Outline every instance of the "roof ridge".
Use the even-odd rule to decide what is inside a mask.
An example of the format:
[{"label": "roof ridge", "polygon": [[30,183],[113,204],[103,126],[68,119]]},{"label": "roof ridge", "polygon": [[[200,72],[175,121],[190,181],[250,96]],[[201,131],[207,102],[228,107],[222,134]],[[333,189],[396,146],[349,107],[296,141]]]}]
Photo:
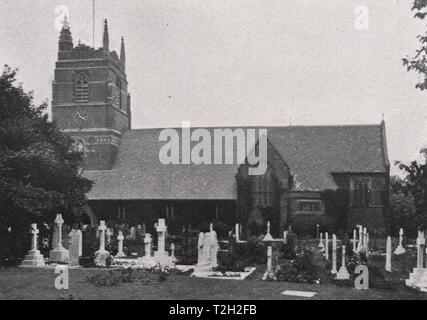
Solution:
[{"label": "roof ridge", "polygon": [[[282,128],[280,129],[289,128],[334,128],[367,127],[381,127],[381,123],[377,124],[354,124],[332,125],[299,125],[285,126],[273,125],[269,126],[269,125],[264,126],[260,125],[256,126],[245,125],[239,126],[240,125],[222,126],[193,126],[189,127],[195,129],[199,128],[212,129],[237,128],[247,129],[250,128]],[[137,128],[133,128],[129,131],[157,130],[164,129],[180,129],[183,127],[172,126],[170,127],[155,127]]]}]

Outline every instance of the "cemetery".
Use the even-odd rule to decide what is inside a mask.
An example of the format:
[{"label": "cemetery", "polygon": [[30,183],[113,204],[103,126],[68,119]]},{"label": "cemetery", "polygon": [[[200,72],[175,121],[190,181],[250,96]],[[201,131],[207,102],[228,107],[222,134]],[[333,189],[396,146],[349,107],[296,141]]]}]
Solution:
[{"label": "cemetery", "polygon": [[[276,299],[298,298],[313,299],[366,299],[370,296],[374,299],[427,299],[427,267],[425,234],[419,230],[417,239],[407,239],[402,228],[397,235],[391,235],[384,239],[371,235],[365,226],[355,226],[351,235],[325,230],[318,225],[312,235],[298,236],[291,229],[285,230],[282,238],[272,238],[269,221],[262,235],[247,237],[242,225],[238,224],[226,234],[223,229],[219,235],[214,228],[219,225],[215,221],[200,230],[186,225],[179,234],[168,234],[167,219],[159,219],[152,228],[144,224],[136,226],[116,225],[102,220],[96,229],[89,226],[67,226],[59,213],[53,222],[51,239],[40,239],[40,232],[37,224],[31,224],[28,232],[29,242],[28,253],[18,266],[1,267],[0,272],[0,285],[6,289],[2,294],[1,299],[15,298],[14,284],[22,282],[35,287],[46,286],[47,299],[56,299],[66,297],[69,290],[71,298],[90,299],[100,286],[106,299],[124,298],[145,299],[150,292],[163,292],[164,298],[186,299],[203,297],[235,298]],[[67,290],[59,290],[54,286],[58,267],[67,268],[69,282]],[[186,294],[172,293],[172,288],[181,287]],[[140,288],[135,292],[131,290],[136,286]],[[201,288],[206,288],[206,292],[199,292]],[[49,249],[44,245],[50,241]],[[248,292],[242,293],[243,287]]]}]

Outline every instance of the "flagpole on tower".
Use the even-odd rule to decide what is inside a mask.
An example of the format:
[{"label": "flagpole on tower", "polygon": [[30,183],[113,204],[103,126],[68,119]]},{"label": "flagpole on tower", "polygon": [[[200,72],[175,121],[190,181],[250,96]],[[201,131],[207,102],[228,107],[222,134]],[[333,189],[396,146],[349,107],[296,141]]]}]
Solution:
[{"label": "flagpole on tower", "polygon": [[95,0],[93,0],[93,48],[95,48]]}]

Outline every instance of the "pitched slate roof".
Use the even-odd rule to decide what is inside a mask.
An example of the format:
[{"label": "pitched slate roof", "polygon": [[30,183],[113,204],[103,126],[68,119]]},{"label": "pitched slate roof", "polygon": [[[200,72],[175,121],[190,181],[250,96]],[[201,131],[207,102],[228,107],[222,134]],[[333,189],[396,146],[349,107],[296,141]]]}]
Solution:
[{"label": "pitched slate roof", "polygon": [[[89,200],[171,199],[194,200],[236,200],[236,182],[235,177],[239,164],[229,165],[194,165],[163,165],[159,159],[159,151],[165,143],[158,140],[162,129],[138,129],[124,132],[114,168],[108,171],[85,171],[86,177],[96,182],[88,195]],[[386,173],[389,166],[385,136],[384,123],[380,125],[267,127],[269,141],[289,167],[294,178],[294,189],[310,191],[337,189],[331,173]],[[215,128],[205,128],[212,133]],[[181,127],[176,131],[181,134]]]}]

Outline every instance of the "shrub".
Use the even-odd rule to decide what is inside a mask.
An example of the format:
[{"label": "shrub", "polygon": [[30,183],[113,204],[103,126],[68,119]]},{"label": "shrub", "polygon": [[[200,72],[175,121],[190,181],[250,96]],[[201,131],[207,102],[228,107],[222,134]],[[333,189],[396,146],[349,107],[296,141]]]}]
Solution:
[{"label": "shrub", "polygon": [[296,256],[295,260],[276,268],[275,274],[278,281],[285,281],[302,283],[320,283],[320,268],[315,264],[314,257],[313,253],[309,250],[304,250]]},{"label": "shrub", "polygon": [[291,231],[289,231],[287,237],[287,242],[286,244],[282,244],[281,249],[282,255],[284,259],[295,259],[296,255],[296,248],[297,238],[296,234]]},{"label": "shrub", "polygon": [[228,252],[220,252],[218,255],[218,266],[215,271],[221,271],[219,272],[225,273],[226,271],[237,272],[243,272],[245,268],[245,264],[244,260],[240,259],[235,255]]},{"label": "shrub", "polygon": [[233,254],[236,258],[241,260],[245,262],[246,266],[250,265],[259,264],[264,264],[265,262],[267,251],[267,245],[258,238],[256,237],[251,237],[244,243],[234,243]]},{"label": "shrub", "polygon": [[198,250],[197,245],[194,245],[190,246],[186,245],[179,248],[180,249],[176,251],[176,256],[180,264],[189,265],[193,265],[197,263],[198,257]]},{"label": "shrub", "polygon": [[359,265],[366,265],[367,263],[367,259],[365,254],[363,253],[355,254],[354,252],[350,257],[346,263],[346,267],[348,271],[350,274],[354,274],[355,268]]}]

